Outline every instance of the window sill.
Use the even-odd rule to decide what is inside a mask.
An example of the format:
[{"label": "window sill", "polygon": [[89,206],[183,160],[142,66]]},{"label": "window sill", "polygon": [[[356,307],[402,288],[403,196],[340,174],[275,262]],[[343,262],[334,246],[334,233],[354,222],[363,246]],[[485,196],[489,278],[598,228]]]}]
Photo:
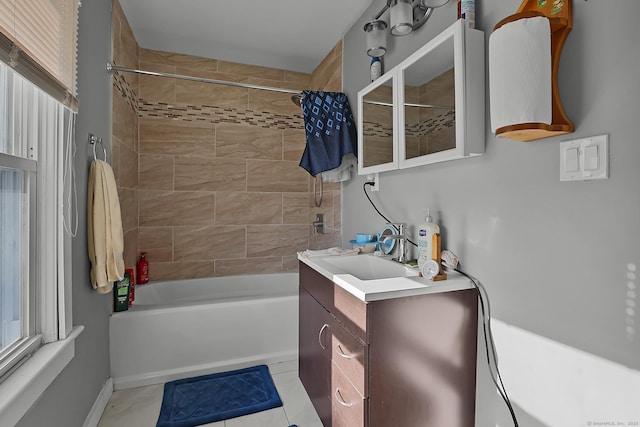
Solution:
[{"label": "window sill", "polygon": [[76,326],[66,339],[43,345],[21,366],[6,379],[0,386],[0,418],[9,425],[15,425],[39,398],[46,389],[73,358],[75,353],[75,340],[83,330],[84,326]]}]

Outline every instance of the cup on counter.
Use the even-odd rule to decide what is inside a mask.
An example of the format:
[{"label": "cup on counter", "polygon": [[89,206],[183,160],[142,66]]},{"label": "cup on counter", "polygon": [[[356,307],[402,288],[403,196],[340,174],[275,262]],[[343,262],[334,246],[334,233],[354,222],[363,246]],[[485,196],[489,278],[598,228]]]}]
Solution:
[{"label": "cup on counter", "polygon": [[372,234],[358,233],[356,235],[356,243],[362,244],[371,242],[375,240],[375,235]]}]

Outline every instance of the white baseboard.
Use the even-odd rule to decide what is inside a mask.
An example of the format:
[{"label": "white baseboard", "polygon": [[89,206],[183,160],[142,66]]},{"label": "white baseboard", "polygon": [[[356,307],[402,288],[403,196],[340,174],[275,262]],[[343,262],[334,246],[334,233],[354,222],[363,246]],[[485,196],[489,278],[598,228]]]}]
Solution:
[{"label": "white baseboard", "polygon": [[107,406],[113,392],[113,380],[110,376],[107,380],[103,386],[92,407],[82,427],[97,427],[100,420],[104,411]]},{"label": "white baseboard", "polygon": [[113,386],[116,391],[126,389],[164,383],[178,379],[243,368],[261,364],[269,365],[272,374],[284,371],[297,369],[298,352],[284,352],[276,354],[260,355],[253,357],[229,360],[214,363],[190,366],[186,366],[173,369],[139,374],[122,377],[113,377]]}]

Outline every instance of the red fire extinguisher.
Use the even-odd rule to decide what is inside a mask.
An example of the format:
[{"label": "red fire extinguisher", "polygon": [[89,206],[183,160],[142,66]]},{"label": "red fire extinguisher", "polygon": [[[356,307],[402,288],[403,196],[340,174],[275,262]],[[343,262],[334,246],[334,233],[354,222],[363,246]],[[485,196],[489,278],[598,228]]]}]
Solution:
[{"label": "red fire extinguisher", "polygon": [[137,274],[138,278],[137,283],[140,284],[146,284],[149,280],[149,264],[146,258],[146,252],[142,252],[139,260],[137,264]]}]

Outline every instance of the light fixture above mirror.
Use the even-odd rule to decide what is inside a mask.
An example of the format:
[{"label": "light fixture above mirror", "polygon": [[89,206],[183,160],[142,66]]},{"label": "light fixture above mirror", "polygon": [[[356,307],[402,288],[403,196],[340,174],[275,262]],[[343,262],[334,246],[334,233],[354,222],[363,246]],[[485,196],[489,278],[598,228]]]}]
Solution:
[{"label": "light fixture above mirror", "polygon": [[450,0],[388,0],[382,9],[374,16],[373,20],[364,25],[364,30],[367,34],[367,54],[372,57],[382,57],[386,52],[386,30],[388,26],[386,22],[381,18],[386,11],[390,9],[390,33],[394,36],[404,36],[421,27],[429,18],[434,8],[440,7],[446,4]]}]

